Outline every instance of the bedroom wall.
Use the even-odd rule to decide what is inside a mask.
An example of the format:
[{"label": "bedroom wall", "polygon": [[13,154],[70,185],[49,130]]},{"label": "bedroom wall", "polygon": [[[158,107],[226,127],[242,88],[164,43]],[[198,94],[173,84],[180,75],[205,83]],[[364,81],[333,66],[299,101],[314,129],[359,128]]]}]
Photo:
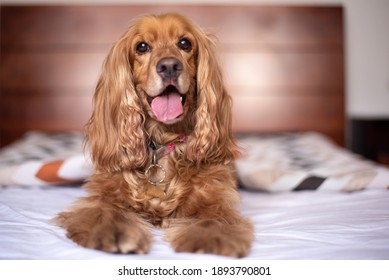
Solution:
[{"label": "bedroom wall", "polygon": [[[389,37],[384,28],[389,25],[389,19],[385,18],[389,4],[389,0],[374,0],[370,1],[358,0],[266,0],[192,0],[185,3],[205,3],[236,4],[242,5],[246,4],[265,4],[314,5],[330,5],[340,4],[344,6],[346,37],[346,86],[347,98],[346,109],[348,117],[356,119],[389,119],[389,65],[388,61],[389,55]],[[34,101],[29,103],[27,110],[20,109],[15,113],[12,108],[19,105],[14,102],[13,107],[4,109],[13,113],[28,116],[34,113],[33,117],[47,122],[44,112],[52,112],[59,116],[61,121],[69,124],[73,119],[75,123],[82,119],[86,119],[91,112],[79,109],[90,103],[90,96],[86,97],[83,102],[69,103],[72,96],[77,94],[71,91],[69,95],[62,95],[65,102],[60,106],[51,106],[50,98],[45,98],[43,102]],[[64,0],[3,0],[1,4],[51,4],[84,4],[123,4],[140,3],[144,4],[163,3],[183,3],[179,0],[164,1],[146,0]],[[64,70],[64,72],[72,74],[71,80],[79,85],[83,85],[88,80],[95,82],[98,73],[89,73],[85,79],[85,72],[81,66],[77,68],[84,78],[79,78],[78,72]],[[62,78],[48,82],[66,86],[66,80]],[[52,124],[56,127],[62,124],[53,119],[48,123],[44,124],[46,128]],[[7,126],[16,128],[21,122],[13,124],[7,121]],[[74,106],[74,113],[69,116],[67,108]],[[343,102],[332,102],[336,107],[343,106]],[[30,120],[24,124],[28,128]],[[315,119],[316,123],[323,123]],[[103,56],[96,60],[101,61]],[[42,112],[36,115],[35,111]],[[65,115],[69,117],[63,119]]]},{"label": "bedroom wall", "polygon": [[[346,111],[348,116],[353,118],[384,119],[389,119],[389,34],[386,27],[389,26],[389,17],[386,16],[389,11],[389,0],[383,0],[270,0],[192,0],[185,2],[198,3],[211,3],[230,4],[237,3],[242,4],[246,3],[271,4],[301,4],[324,5],[341,4],[345,7],[346,37],[346,90],[347,94]],[[60,4],[91,3],[107,3],[111,4],[116,3],[184,3],[180,0],[172,0],[168,1],[158,0],[49,0],[2,0],[4,4],[11,3],[15,4],[32,3]]]},{"label": "bedroom wall", "polygon": [[[234,100],[233,113],[233,130],[240,133],[257,132],[301,131],[314,130],[328,135],[340,144],[344,144],[344,53],[343,10],[340,6],[330,7],[284,6],[253,6],[235,5],[231,6],[203,5],[180,6],[175,4],[175,10],[186,14],[199,24],[218,36],[220,44],[218,54],[224,67],[226,85]],[[1,12],[1,69],[0,144],[16,139],[29,130],[60,131],[81,129],[90,115],[92,96],[102,61],[112,44],[118,37],[131,18],[146,12],[161,13],[172,9],[164,5],[141,5],[109,6],[90,5],[44,6],[25,6],[4,6]]]}]

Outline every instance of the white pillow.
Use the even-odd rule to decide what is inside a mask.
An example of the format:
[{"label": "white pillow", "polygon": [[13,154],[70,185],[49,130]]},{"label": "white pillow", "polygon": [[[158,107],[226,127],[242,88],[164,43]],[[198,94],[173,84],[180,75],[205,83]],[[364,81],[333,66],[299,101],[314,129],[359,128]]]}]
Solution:
[{"label": "white pillow", "polygon": [[238,138],[238,142],[242,149],[242,155],[236,162],[238,177],[242,186],[255,190],[276,192],[281,191],[320,190],[331,190],[348,192],[361,190],[367,188],[389,188],[389,169],[382,165],[366,160],[335,144],[326,136],[313,132],[305,133],[291,133],[257,136],[249,136]]}]

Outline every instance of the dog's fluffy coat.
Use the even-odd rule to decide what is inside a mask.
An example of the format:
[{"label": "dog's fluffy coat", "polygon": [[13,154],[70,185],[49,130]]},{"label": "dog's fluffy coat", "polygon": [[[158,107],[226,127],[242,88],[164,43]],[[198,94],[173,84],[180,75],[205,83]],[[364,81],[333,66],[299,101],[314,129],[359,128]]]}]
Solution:
[{"label": "dog's fluffy coat", "polygon": [[[248,254],[253,238],[253,229],[251,223],[240,215],[234,207],[239,200],[236,185],[234,162],[238,150],[231,133],[231,99],[224,87],[221,70],[217,62],[213,42],[211,37],[184,17],[177,14],[166,14],[158,16],[144,16],[136,21],[111,49],[104,63],[102,72],[95,91],[93,114],[86,127],[86,142],[96,171],[84,187],[91,193],[77,202],[67,211],[60,213],[55,219],[56,223],[67,230],[67,236],[80,245],[109,252],[132,253],[147,253],[152,239],[150,231],[153,225],[165,229],[166,238],[177,252],[195,252],[219,254],[229,256],[242,257]],[[167,172],[162,186],[150,186],[145,171],[152,163],[151,141],[163,146],[175,142],[173,151],[158,159],[158,163]],[[156,112],[154,99],[160,97],[168,108],[179,93],[182,103],[178,116],[161,118]],[[151,197],[147,188],[163,188],[166,194],[162,197]],[[186,135],[186,141],[177,142],[178,135]],[[162,106],[161,111],[170,109]]]}]

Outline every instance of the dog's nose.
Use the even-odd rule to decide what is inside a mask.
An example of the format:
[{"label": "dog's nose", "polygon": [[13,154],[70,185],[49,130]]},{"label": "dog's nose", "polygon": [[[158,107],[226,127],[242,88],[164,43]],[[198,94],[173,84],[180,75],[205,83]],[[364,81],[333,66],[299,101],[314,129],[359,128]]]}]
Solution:
[{"label": "dog's nose", "polygon": [[176,78],[179,76],[183,69],[183,65],[182,64],[179,60],[175,58],[170,57],[168,58],[164,58],[160,60],[157,64],[156,69],[157,73],[164,79],[167,79]]}]

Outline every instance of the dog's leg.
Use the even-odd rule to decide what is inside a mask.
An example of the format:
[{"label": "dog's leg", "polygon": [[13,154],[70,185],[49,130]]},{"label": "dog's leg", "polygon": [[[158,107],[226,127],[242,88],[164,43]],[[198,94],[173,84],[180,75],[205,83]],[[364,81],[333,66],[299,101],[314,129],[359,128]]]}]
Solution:
[{"label": "dog's leg", "polygon": [[99,249],[107,252],[122,253],[147,253],[152,239],[150,231],[151,226],[130,209],[128,205],[131,197],[129,193],[130,188],[128,184],[123,178],[121,173],[115,174],[96,174],[90,178],[89,182],[84,187],[89,190],[90,195],[77,201],[68,211],[61,213],[52,221],[67,230],[67,236],[78,244],[88,248]]},{"label": "dog's leg", "polygon": [[147,224],[137,217],[135,213],[129,212],[124,213],[114,209],[112,206],[104,204],[100,202],[84,202],[88,199],[83,199],[69,211],[60,213],[53,221],[67,230],[67,236],[78,244],[88,248],[97,249],[108,252],[117,253],[147,253],[152,239]]},{"label": "dog's leg", "polygon": [[229,213],[234,215],[234,222],[216,218],[208,218],[188,219],[177,221],[177,223],[170,228],[166,230],[167,236],[167,240],[170,241],[174,249],[178,252],[183,252],[206,253],[215,254],[233,257],[243,257],[248,254],[253,240],[253,228],[251,223],[247,220],[234,213]]},{"label": "dog's leg", "polygon": [[221,168],[219,173],[216,168],[207,168],[203,173],[197,171],[189,180],[183,183],[191,190],[183,200],[180,207],[177,210],[175,218],[170,222],[169,227],[166,231],[166,238],[177,252],[196,252],[216,254],[235,257],[243,257],[247,255],[250,249],[254,236],[254,232],[252,224],[249,220],[241,216],[234,207],[239,201],[239,196],[235,186],[236,183],[234,179],[232,170],[226,170]]}]

